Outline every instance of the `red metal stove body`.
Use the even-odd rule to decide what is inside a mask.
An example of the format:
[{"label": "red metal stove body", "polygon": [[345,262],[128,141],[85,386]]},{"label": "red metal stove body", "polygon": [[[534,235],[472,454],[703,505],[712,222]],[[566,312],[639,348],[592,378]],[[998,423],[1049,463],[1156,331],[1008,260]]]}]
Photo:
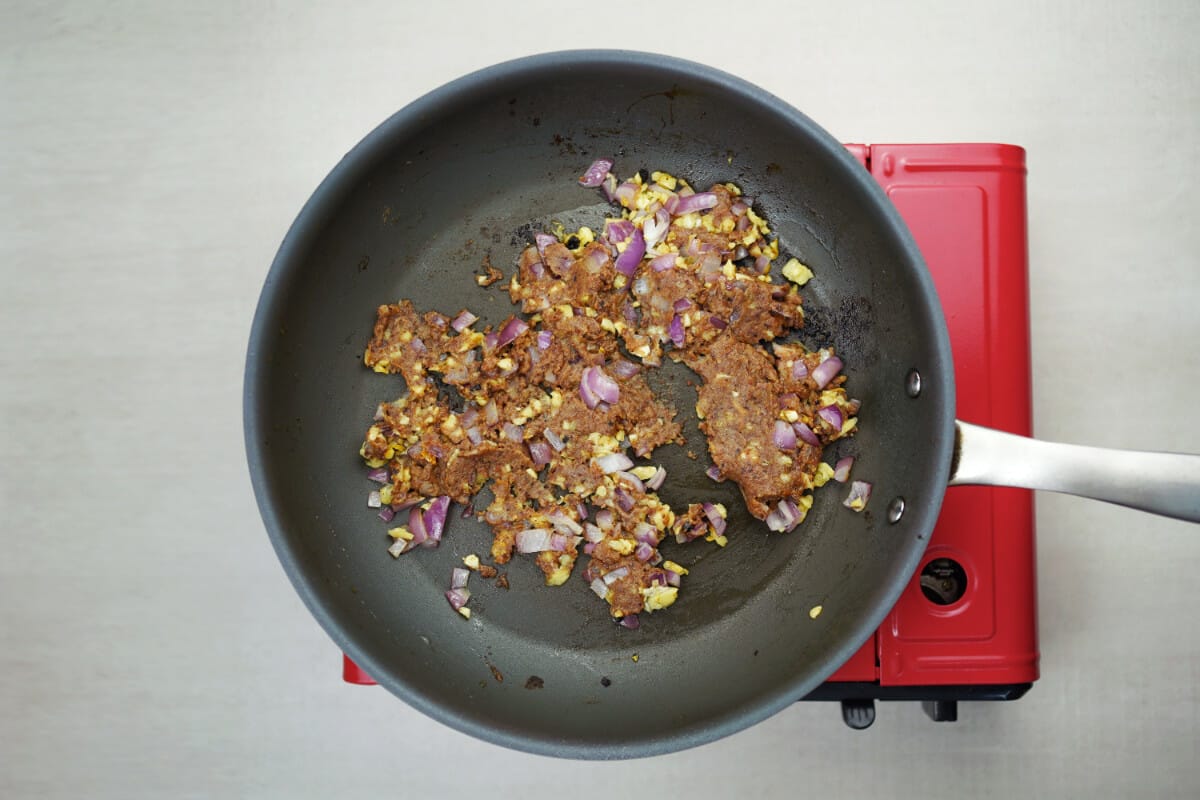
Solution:
[{"label": "red metal stove body", "polygon": [[[1032,433],[1027,278],[1027,249],[1024,150],[1015,146],[987,144],[925,144],[921,145],[849,145],[851,151],[876,178],[905,219],[932,273],[947,320],[956,372],[958,418],[1023,435]],[[830,679],[831,683],[867,683],[881,687],[995,687],[998,695],[1019,696],[1038,676],[1034,518],[1032,494],[1025,490],[983,487],[949,488],[923,564],[875,636]],[[933,691],[927,699],[912,690],[891,696],[938,700]],[[958,699],[989,696],[962,692]],[[887,699],[889,691],[874,694]]]},{"label": "red metal stove body", "polygon": [[[954,487],[947,491],[943,507],[920,568],[876,634],[807,700],[841,700],[846,723],[864,728],[874,720],[874,700],[921,700],[934,720],[954,720],[957,700],[1016,699],[1039,677],[1033,495],[1025,490],[984,487]],[[846,146],[879,182],[906,221],[932,273],[947,320],[956,374],[958,418],[1022,435],[1031,434],[1031,385],[1028,312],[1025,153],[1020,147],[996,144],[850,145]],[[347,682],[369,684],[374,682],[346,657],[342,676]]]}]

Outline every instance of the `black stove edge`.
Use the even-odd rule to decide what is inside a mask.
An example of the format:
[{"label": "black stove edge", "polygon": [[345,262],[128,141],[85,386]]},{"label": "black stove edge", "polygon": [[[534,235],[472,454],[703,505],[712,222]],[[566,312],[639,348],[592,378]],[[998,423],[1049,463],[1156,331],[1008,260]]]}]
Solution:
[{"label": "black stove edge", "polygon": [[870,699],[884,701],[1008,701],[1020,699],[1033,687],[1032,682],[1012,684],[980,685],[887,686],[866,682],[826,682],[800,701],[836,701],[856,699]]},{"label": "black stove edge", "polygon": [[982,685],[887,686],[866,682],[826,682],[800,701],[840,701],[843,720],[847,726],[857,730],[863,730],[871,726],[875,719],[875,701],[920,701],[927,716],[935,722],[955,722],[958,717],[957,702],[962,701],[1011,701],[1023,697],[1034,684],[1029,683]]}]

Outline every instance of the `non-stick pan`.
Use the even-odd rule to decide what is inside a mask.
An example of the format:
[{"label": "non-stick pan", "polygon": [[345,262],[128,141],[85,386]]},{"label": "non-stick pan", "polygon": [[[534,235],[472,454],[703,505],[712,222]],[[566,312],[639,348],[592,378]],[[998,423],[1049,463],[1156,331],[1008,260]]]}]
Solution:
[{"label": "non-stick pan", "polygon": [[[879,188],[833,137],[787,104],[742,80],[690,62],[630,52],[590,51],[549,54],[510,62],[464,77],[410,104],[371,133],[342,160],[302,209],[270,269],[255,317],[246,364],[245,433],[252,481],[272,543],[300,596],[338,645],[382,685],[428,715],[469,734],[513,748],[558,756],[604,758],[645,756],[694,746],[745,728],[806,695],[877,628],[918,566],[956,462],[962,477],[987,483],[995,458],[994,433],[955,426],[950,349],[933,284],[903,223]],[[532,561],[518,557],[508,567],[510,590],[474,580],[469,621],[452,612],[443,596],[452,569],[469,553],[487,554],[491,537],[486,525],[453,511],[442,547],[391,559],[385,527],[363,502],[371,486],[357,451],[377,404],[404,394],[402,378],[375,374],[361,363],[377,305],[407,297],[418,307],[452,313],[467,307],[492,324],[514,312],[501,286],[482,288],[474,280],[485,258],[507,274],[534,231],[552,224],[597,224],[609,209],[575,180],[595,157],[612,157],[621,175],[647,167],[686,176],[697,186],[730,179],[740,184],[773,226],[786,252],[800,257],[817,275],[804,291],[808,323],[800,338],[811,346],[834,344],[847,365],[850,393],[863,401],[858,434],[835,451],[856,456],[855,475],[874,482],[874,497],[861,515],[842,508],[840,490],[819,491],[806,523],[788,535],[773,534],[746,513],[735,487],[706,478],[706,448],[693,419],[695,395],[686,369],[668,364],[651,381],[680,410],[689,445],[662,448],[654,457],[670,474],[661,495],[676,507],[708,499],[729,507],[729,546],[665,544],[667,555],[692,570],[678,602],[667,611],[644,616],[639,630],[618,628],[581,578],[549,589]],[[1141,456],[1137,486],[1154,485],[1161,496],[1114,498],[1195,519],[1200,516],[1195,459]],[[1047,487],[1089,493],[1100,474],[1085,453],[1086,483]],[[1060,476],[1063,449],[1026,458]],[[1010,471],[999,477],[1020,484],[1029,477]]]}]

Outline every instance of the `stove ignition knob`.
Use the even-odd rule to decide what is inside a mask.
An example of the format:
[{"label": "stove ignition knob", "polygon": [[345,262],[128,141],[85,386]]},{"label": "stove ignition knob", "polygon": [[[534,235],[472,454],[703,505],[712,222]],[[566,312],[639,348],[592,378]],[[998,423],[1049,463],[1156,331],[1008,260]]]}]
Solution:
[{"label": "stove ignition knob", "polygon": [[962,598],[967,588],[967,575],[959,563],[949,558],[938,558],[929,562],[922,571],[920,577],[921,590],[927,599],[938,605],[950,605]]}]

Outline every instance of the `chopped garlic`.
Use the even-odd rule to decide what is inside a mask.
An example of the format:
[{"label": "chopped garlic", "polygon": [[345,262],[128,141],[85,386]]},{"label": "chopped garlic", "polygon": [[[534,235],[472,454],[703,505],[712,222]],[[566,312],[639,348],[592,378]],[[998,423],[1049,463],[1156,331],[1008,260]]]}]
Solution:
[{"label": "chopped garlic", "polygon": [[472,612],[470,608],[464,605],[458,609],[458,613],[466,619],[470,620]]},{"label": "chopped garlic", "polygon": [[674,603],[677,598],[678,592],[678,587],[653,585],[642,589],[645,611],[651,612],[665,608]]},{"label": "chopped garlic", "polygon": [[818,465],[812,484],[816,487],[820,487],[824,485],[833,477],[835,470],[828,464],[823,462]]},{"label": "chopped garlic", "polygon": [[805,265],[795,258],[790,258],[782,269],[782,273],[785,278],[799,286],[805,285],[808,281],[814,277],[813,272]]},{"label": "chopped garlic", "polygon": [[810,610],[809,614],[810,618],[815,620],[821,613],[823,609],[823,605],[816,605]]},{"label": "chopped garlic", "polygon": [[475,554],[468,554],[470,555],[464,556],[462,560],[465,566],[472,570],[478,570],[480,566],[480,558]]}]

